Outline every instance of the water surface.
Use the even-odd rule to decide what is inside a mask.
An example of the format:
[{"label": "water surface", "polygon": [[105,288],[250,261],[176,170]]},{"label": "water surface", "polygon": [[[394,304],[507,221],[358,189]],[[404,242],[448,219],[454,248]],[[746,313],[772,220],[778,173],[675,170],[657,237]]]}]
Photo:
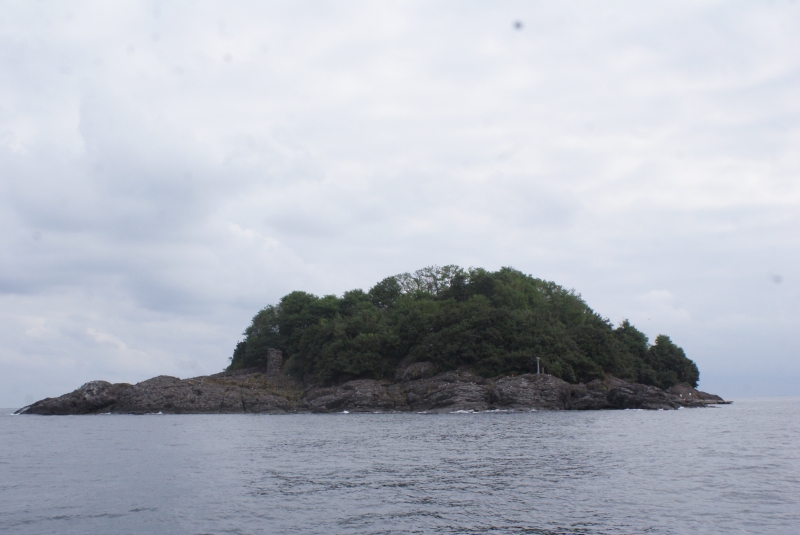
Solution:
[{"label": "water surface", "polygon": [[185,415],[9,416],[6,410],[0,418],[0,531],[24,534],[65,533],[276,534],[303,533],[336,534],[442,533],[619,534],[771,534],[797,533],[800,525],[800,400],[741,401],[727,407],[670,411],[539,412],[423,415],[419,414],[247,415]]}]

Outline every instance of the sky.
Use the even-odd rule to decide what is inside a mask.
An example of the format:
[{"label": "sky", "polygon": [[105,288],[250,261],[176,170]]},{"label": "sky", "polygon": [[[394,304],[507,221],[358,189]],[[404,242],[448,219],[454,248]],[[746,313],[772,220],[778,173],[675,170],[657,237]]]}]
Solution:
[{"label": "sky", "polygon": [[432,265],[455,264],[496,270],[505,265],[576,290],[594,310],[616,324],[627,318],[651,338],[667,333],[700,367],[700,388],[727,397],[800,396],[800,82],[800,2],[791,1],[739,2],[704,1],[552,2],[389,1],[123,2],[5,1],[0,10],[0,406],[16,407],[73,390],[91,379],[134,383],[156,375],[194,376],[222,371],[254,313],[294,289],[322,295],[369,287],[387,276]]}]

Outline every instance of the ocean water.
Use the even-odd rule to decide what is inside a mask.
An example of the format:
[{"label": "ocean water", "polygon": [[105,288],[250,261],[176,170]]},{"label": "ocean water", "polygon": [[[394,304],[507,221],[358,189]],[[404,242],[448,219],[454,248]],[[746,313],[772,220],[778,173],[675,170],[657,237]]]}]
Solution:
[{"label": "ocean water", "polygon": [[0,532],[27,534],[307,534],[467,533],[472,534],[800,534],[800,400],[739,401],[719,408],[652,411],[485,413],[474,414],[186,415],[9,416],[7,409],[0,418]]}]

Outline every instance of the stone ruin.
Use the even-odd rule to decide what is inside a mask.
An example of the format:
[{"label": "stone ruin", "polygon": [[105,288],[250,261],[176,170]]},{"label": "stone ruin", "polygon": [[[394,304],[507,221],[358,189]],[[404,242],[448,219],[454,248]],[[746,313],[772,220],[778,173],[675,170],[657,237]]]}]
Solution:
[{"label": "stone ruin", "polygon": [[269,348],[267,358],[267,375],[272,376],[277,376],[282,374],[282,364],[283,358],[282,353],[279,349]]}]

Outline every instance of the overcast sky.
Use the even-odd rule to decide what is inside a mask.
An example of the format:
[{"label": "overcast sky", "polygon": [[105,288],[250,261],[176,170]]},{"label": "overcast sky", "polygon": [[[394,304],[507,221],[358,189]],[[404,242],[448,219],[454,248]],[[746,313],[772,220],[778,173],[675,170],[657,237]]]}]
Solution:
[{"label": "overcast sky", "polygon": [[434,264],[516,269],[576,289],[595,310],[616,324],[627,317],[650,337],[667,333],[700,366],[700,387],[727,397],[800,395],[800,3],[791,1],[537,2],[303,2],[3,2],[0,12],[0,406],[15,407],[72,390],[93,379],[135,382],[160,374],[188,377],[221,371],[254,313],[293,289],[325,294],[368,287],[389,275]]}]

